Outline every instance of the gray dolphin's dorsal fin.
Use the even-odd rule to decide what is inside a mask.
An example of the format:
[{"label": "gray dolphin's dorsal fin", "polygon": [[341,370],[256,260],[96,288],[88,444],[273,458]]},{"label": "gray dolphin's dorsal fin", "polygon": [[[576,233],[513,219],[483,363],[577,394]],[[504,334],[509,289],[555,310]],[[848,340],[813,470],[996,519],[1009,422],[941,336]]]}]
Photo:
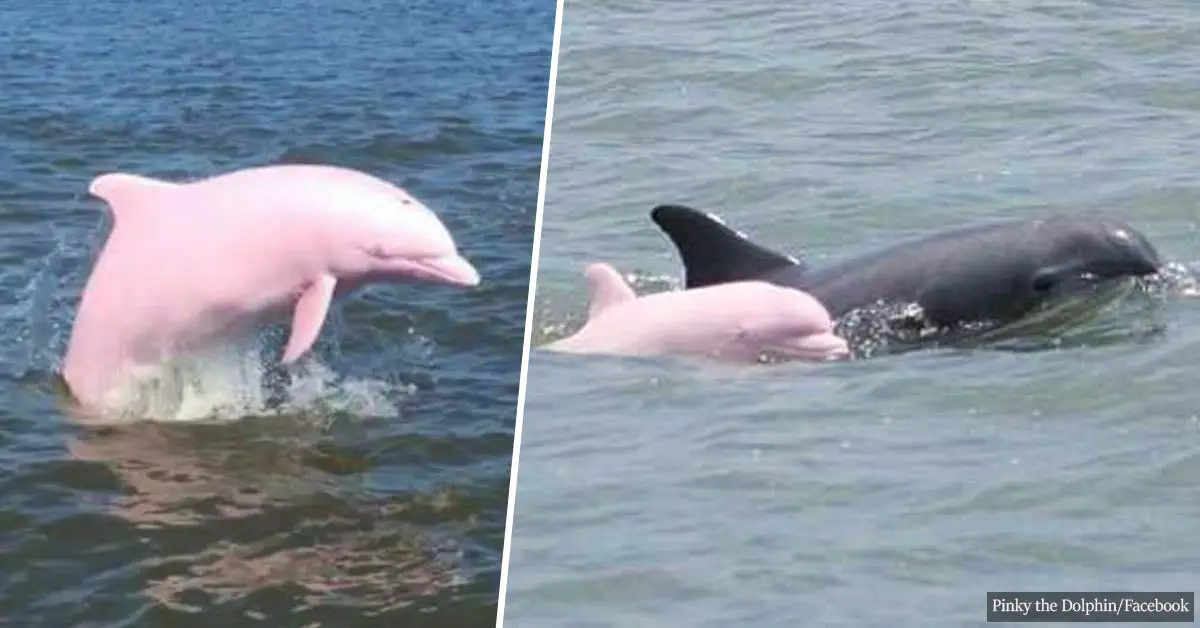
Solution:
[{"label": "gray dolphin's dorsal fin", "polygon": [[603,263],[593,263],[586,268],[584,274],[589,288],[589,320],[610,307],[636,299],[636,294],[620,274],[613,266]]},{"label": "gray dolphin's dorsal fin", "polygon": [[803,265],[796,257],[774,251],[750,241],[746,235],[729,227],[716,215],[680,205],[661,205],[652,209],[651,218],[675,245],[684,267],[686,287],[690,289],[723,283],[753,279],[773,270],[789,266]]}]

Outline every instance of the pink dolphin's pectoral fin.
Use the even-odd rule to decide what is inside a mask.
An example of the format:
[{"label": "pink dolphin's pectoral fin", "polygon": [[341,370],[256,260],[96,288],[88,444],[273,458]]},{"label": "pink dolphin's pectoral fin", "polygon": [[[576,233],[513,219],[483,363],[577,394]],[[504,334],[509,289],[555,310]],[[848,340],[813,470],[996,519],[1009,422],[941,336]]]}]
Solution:
[{"label": "pink dolphin's pectoral fin", "polygon": [[313,281],[302,294],[296,305],[289,338],[282,360],[283,364],[290,364],[309,351],[315,343],[328,313],[337,283],[336,277],[326,274]]}]

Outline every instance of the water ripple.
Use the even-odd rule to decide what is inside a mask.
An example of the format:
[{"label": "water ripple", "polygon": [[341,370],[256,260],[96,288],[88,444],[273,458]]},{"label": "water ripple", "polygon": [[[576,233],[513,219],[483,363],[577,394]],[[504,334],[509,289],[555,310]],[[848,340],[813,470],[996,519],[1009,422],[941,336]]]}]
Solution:
[{"label": "water ripple", "polygon": [[[1193,386],[1200,316],[1185,284],[1153,308],[1124,310],[1079,340],[1031,351],[933,351],[826,365],[783,365],[749,369],[640,360],[578,359],[535,351],[531,359],[506,613],[518,625],[780,625],[865,626],[984,625],[984,592],[991,590],[1191,590],[1197,557],[1186,540],[1200,518],[1194,481],[1199,412]],[[647,217],[650,207],[670,201],[714,210],[759,241],[821,263],[950,224],[1053,210],[1125,213],[1175,261],[1190,266],[1196,258],[1197,169],[1198,8],[1183,2],[1008,1],[836,2],[783,5],[606,0],[566,7],[542,242],[535,343],[568,333],[585,314],[582,265],[598,258],[634,275],[678,284],[678,257]]]}]

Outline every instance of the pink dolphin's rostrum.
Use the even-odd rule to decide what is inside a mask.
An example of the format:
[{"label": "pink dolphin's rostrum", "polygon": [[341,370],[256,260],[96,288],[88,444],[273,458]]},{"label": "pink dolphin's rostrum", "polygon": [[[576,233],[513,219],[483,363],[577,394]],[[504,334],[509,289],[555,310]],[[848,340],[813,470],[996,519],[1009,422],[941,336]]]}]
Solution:
[{"label": "pink dolphin's rostrum", "polygon": [[765,359],[824,360],[848,357],[847,342],[835,334],[829,313],[816,299],[802,291],[758,281],[733,282],[705,288],[657,293],[639,297],[613,266],[603,263],[592,263],[584,270],[590,296],[588,320],[578,332],[544,347],[553,351],[630,356],[677,356],[702,357],[741,362],[759,361]]},{"label": "pink dolphin's rostrum", "polygon": [[434,212],[405,191],[374,176],[346,168],[318,165],[273,165],[234,171],[194,182],[176,183],[125,173],[103,174],[92,181],[89,192],[109,204],[113,226],[83,291],[61,372],[74,397],[84,406],[103,406],[107,396],[133,369],[157,364],[244,336],[263,324],[291,314],[290,334],[281,361],[289,365],[305,355],[315,343],[333,299],[368,283],[417,281],[472,288],[481,281],[478,272],[458,251],[452,236]]}]

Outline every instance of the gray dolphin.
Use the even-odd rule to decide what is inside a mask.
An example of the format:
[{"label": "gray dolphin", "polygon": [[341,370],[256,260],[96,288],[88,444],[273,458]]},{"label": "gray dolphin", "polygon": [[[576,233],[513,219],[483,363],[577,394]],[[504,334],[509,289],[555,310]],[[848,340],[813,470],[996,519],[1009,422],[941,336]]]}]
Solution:
[{"label": "gray dolphin", "polygon": [[1011,219],[956,227],[902,242],[868,254],[815,269],[796,258],[758,245],[711,213],[679,205],[660,205],[651,210],[651,218],[674,244],[684,266],[687,289],[755,278],[810,292],[838,319],[850,312],[883,305],[917,306],[917,312],[889,320],[890,327],[919,327],[919,341],[981,339],[1003,329],[1005,334],[1022,331],[1028,318],[1044,318],[1052,311],[1072,324],[1081,323],[1081,314],[1098,312],[1097,301],[1107,302],[1129,293],[1135,278],[1157,273],[1163,265],[1159,252],[1145,236],[1124,221],[1092,215],[1055,214],[1032,219]]}]

